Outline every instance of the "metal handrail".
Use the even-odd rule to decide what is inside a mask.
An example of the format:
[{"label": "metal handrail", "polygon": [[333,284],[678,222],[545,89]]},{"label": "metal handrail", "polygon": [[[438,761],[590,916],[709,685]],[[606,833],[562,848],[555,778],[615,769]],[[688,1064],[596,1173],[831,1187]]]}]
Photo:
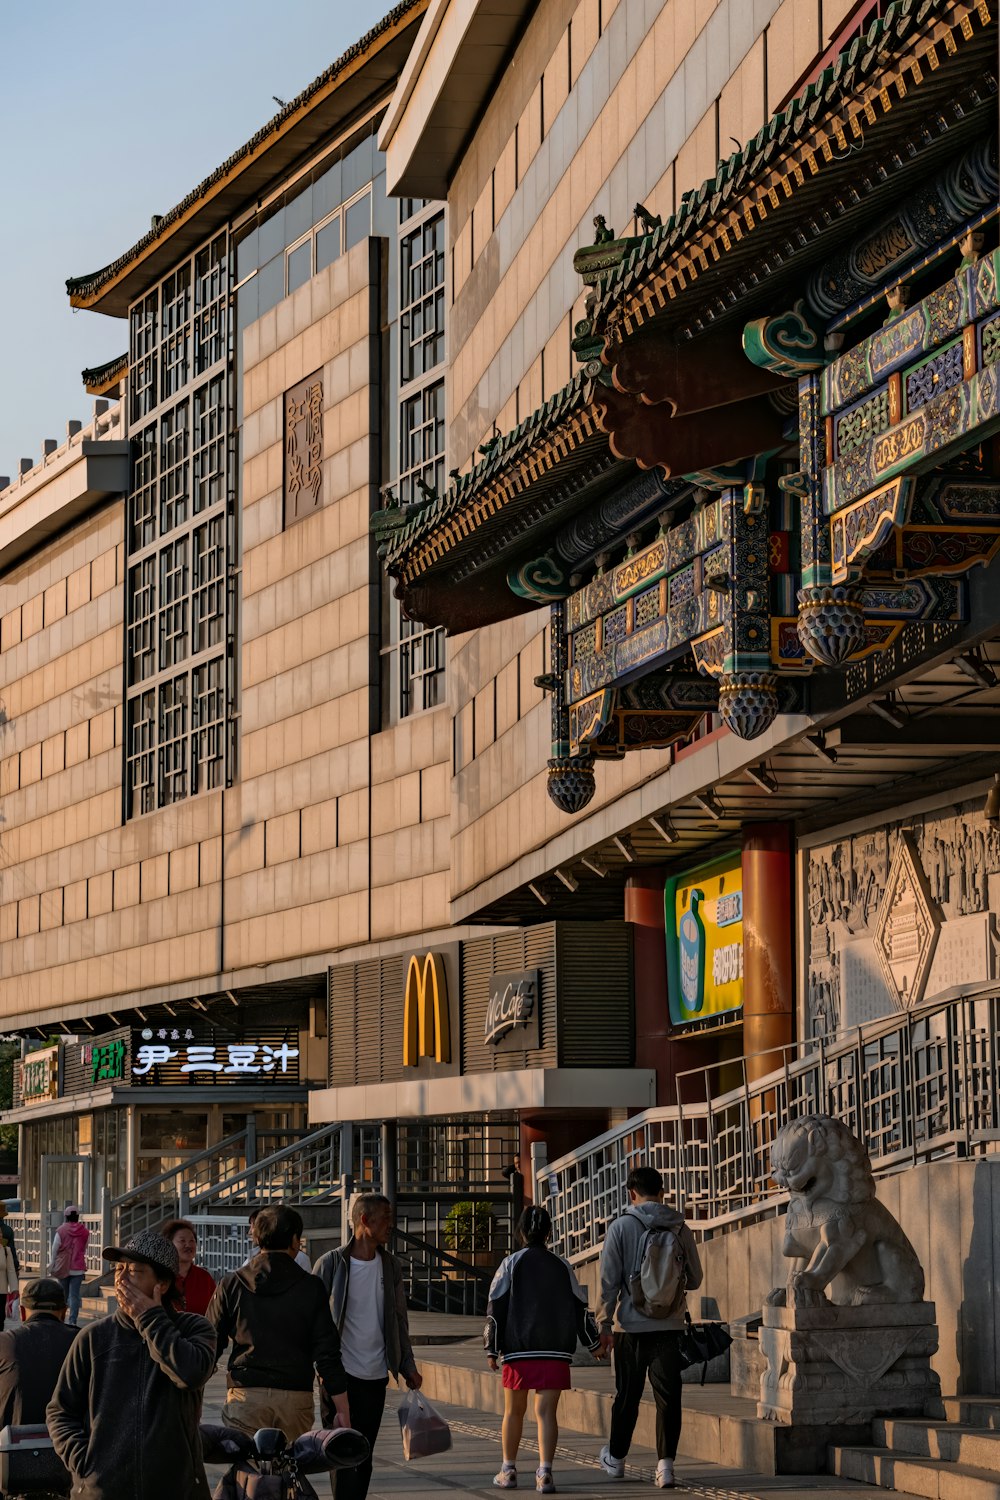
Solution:
[{"label": "metal handrail", "polygon": [[[545,1201],[553,1218],[553,1243],[572,1258],[582,1259],[596,1253],[608,1222],[626,1207],[625,1180],[633,1164],[652,1163],[662,1172],[668,1197],[683,1210],[694,1231],[703,1237],[782,1212],[787,1199],[769,1179],[769,1154],[777,1132],[786,1121],[816,1112],[840,1117],[866,1145],[876,1177],[889,1175],[917,1162],[1000,1150],[1000,1104],[991,1060],[1000,1055],[1000,992],[995,985],[943,996],[910,1011],[865,1023],[846,1036],[812,1038],[759,1054],[781,1059],[779,1066],[751,1082],[744,1057],[740,1084],[716,1095],[711,1087],[718,1065],[677,1076],[678,1094],[696,1095],[692,1102],[647,1109],[537,1172],[536,1201]],[[683,1081],[693,1079],[697,1086],[684,1090]]]},{"label": "metal handrail", "polygon": [[[339,1145],[343,1127],[339,1122],[325,1126],[213,1185],[205,1192],[190,1195],[190,1208],[201,1208],[214,1200],[235,1197],[241,1187],[256,1191],[261,1177],[267,1177],[276,1167],[289,1161],[297,1155],[309,1156],[316,1147],[336,1137]],[[331,1175],[331,1180],[321,1191],[309,1194],[310,1202],[333,1196],[341,1191],[340,1172],[339,1166],[337,1173]]]},{"label": "metal handrail", "polygon": [[151,1194],[153,1190],[162,1184],[172,1180],[176,1181],[190,1175],[191,1169],[240,1144],[246,1147],[249,1132],[245,1128],[241,1131],[235,1132],[192,1156],[186,1158],[184,1162],[157,1175],[111,1199],[111,1209],[117,1209],[126,1204]]}]

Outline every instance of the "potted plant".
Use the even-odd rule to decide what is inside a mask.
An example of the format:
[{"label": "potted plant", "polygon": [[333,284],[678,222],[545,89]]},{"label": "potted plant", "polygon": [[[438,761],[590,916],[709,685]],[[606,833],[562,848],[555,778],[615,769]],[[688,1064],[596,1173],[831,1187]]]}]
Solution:
[{"label": "potted plant", "polygon": [[[496,1264],[496,1255],[491,1245],[492,1229],[492,1212],[489,1202],[465,1200],[454,1204],[445,1216],[443,1227],[444,1249],[469,1265],[490,1268]],[[452,1268],[445,1268],[445,1276],[461,1274]]]}]

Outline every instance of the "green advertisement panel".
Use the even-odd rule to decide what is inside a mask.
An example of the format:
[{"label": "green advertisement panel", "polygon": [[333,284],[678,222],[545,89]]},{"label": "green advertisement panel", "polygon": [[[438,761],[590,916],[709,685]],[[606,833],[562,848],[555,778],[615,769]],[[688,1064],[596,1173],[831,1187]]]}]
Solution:
[{"label": "green advertisement panel", "polygon": [[673,1026],[699,1024],[719,1015],[741,1010],[743,1003],[743,888],[741,855],[738,851],[668,880],[665,887],[665,925],[667,956],[669,1014]]}]

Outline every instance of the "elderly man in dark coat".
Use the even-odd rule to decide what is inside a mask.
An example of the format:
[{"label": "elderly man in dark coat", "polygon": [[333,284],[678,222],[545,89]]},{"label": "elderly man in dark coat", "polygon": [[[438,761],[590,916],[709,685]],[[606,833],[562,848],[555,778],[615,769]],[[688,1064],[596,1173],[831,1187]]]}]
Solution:
[{"label": "elderly man in dark coat", "polygon": [[61,1284],[51,1277],[29,1280],[20,1295],[21,1322],[0,1334],[0,1427],[41,1424],[67,1353],[76,1335],[76,1328],[66,1325],[67,1301]]},{"label": "elderly man in dark coat", "polygon": [[216,1361],[216,1335],[204,1317],[175,1310],[178,1255],[175,1246],[158,1234],[143,1230],[120,1248],[106,1248],[104,1258],[114,1263],[118,1312],[83,1329],[73,1343],[46,1414],[54,1447],[71,1475],[74,1500],[210,1500],[198,1428],[203,1390]]}]

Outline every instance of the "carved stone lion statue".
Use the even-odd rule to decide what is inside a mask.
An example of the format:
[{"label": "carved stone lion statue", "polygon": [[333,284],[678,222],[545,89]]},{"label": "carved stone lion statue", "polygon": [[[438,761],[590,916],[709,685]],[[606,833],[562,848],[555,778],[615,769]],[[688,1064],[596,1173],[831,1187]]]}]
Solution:
[{"label": "carved stone lion statue", "polygon": [[812,1306],[911,1303],[923,1300],[924,1274],[912,1246],[897,1221],[876,1199],[870,1160],[863,1146],[840,1121],[830,1116],[816,1115],[793,1120],[782,1127],[771,1150],[771,1178],[791,1194],[782,1253],[792,1261],[787,1286],[774,1289],[766,1299],[770,1305],[808,1307]]}]

